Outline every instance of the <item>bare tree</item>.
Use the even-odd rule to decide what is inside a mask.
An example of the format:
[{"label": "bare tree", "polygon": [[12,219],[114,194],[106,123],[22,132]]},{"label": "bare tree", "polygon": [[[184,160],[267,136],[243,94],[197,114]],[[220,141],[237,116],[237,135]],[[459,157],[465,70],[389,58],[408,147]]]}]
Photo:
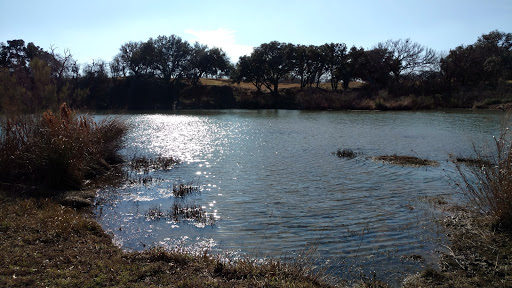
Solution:
[{"label": "bare tree", "polygon": [[420,73],[438,66],[439,62],[439,58],[436,52],[432,49],[426,47],[416,42],[413,42],[409,39],[390,40],[383,42],[377,44],[376,48],[388,50],[393,56],[393,61],[391,67],[391,71],[396,81],[398,82],[402,76],[408,76],[412,74]]}]

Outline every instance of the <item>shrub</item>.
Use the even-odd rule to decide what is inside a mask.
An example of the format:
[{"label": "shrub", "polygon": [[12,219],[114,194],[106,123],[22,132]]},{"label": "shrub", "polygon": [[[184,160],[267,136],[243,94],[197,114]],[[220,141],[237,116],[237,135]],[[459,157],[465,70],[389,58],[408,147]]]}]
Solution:
[{"label": "shrub", "polygon": [[40,115],[8,115],[3,118],[1,123],[0,150],[0,182],[28,184],[55,189],[81,188],[84,181],[103,174],[110,169],[112,164],[118,163],[121,159],[118,153],[123,146],[124,137],[128,130],[127,124],[117,118],[108,118],[97,123],[90,116],[77,114],[67,107],[64,102],[57,113],[45,112]]},{"label": "shrub", "polygon": [[494,137],[494,142],[495,150],[486,154],[479,152],[475,149],[476,158],[474,159],[474,163],[482,163],[479,165],[467,165],[463,166],[464,162],[460,162],[453,160],[462,179],[463,184],[461,187],[463,192],[475,206],[478,209],[483,212],[488,213],[495,217],[497,221],[497,226],[501,229],[509,230],[512,229],[512,142],[510,141],[509,128],[503,129],[498,139]]}]

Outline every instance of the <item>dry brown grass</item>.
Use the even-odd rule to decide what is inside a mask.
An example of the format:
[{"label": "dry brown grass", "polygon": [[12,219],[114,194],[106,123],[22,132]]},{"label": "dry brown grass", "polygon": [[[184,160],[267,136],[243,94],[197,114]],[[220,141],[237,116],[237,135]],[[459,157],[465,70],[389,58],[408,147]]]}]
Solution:
[{"label": "dry brown grass", "polygon": [[41,115],[6,115],[1,122],[2,132],[0,136],[0,182],[41,186],[58,189],[65,188],[81,188],[84,180],[96,177],[111,169],[111,164],[117,163],[121,160],[118,153],[124,144],[124,136],[128,130],[128,125],[116,118],[108,118],[97,123],[89,116],[76,114],[63,104],[58,113],[45,112]]},{"label": "dry brown grass", "polygon": [[510,234],[498,233],[492,229],[493,217],[483,216],[468,208],[451,206],[446,208],[450,214],[443,219],[442,224],[445,228],[450,242],[445,251],[441,256],[438,269],[431,267],[414,276],[408,277],[405,281],[404,287],[408,288],[419,287],[452,287],[456,288],[477,287],[512,287],[512,243]]},{"label": "dry brown grass", "polygon": [[306,275],[305,271],[291,265],[277,261],[258,263],[248,260],[223,262],[217,257],[208,255],[208,251],[198,255],[185,252],[180,249],[168,250],[153,248],[143,252],[126,253],[114,245],[110,236],[103,231],[99,224],[85,214],[80,213],[73,209],[64,207],[48,199],[22,198],[9,198],[0,190],[0,287],[333,287],[324,283],[318,275]]},{"label": "dry brown grass", "polygon": [[509,128],[504,128],[498,138],[494,138],[494,151],[485,153],[475,150],[476,157],[473,159],[473,163],[483,163],[480,165],[461,165],[465,162],[460,162],[455,159],[454,162],[462,180],[461,188],[464,193],[480,212],[488,213],[496,219],[499,229],[512,230],[512,145]]},{"label": "dry brown grass", "polygon": [[[224,86],[229,86],[242,89],[256,90],[256,88],[253,84],[248,82],[234,83],[229,79],[219,79],[201,78],[201,85]],[[300,88],[300,83],[280,83],[279,86],[280,89]],[[349,83],[349,87],[350,89],[362,87],[364,83],[354,81]],[[330,83],[320,83],[319,88],[324,89],[330,90],[331,88]],[[263,87],[264,92],[270,92],[265,88]]]}]

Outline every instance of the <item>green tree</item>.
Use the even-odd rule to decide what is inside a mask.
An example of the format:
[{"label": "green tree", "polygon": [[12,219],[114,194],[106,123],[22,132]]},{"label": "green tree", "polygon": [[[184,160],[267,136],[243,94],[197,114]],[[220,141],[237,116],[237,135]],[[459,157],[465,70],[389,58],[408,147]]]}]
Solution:
[{"label": "green tree", "polygon": [[31,103],[27,103],[31,111],[36,111],[40,109],[46,110],[45,109],[58,107],[60,100],[58,96],[55,81],[52,77],[50,65],[36,57],[30,63],[31,73],[33,78],[34,86],[33,84],[32,95],[33,95]]},{"label": "green tree", "polygon": [[163,79],[167,82],[178,83],[184,78],[185,78],[189,68],[189,62],[192,52],[192,48],[190,44],[174,34],[170,36],[159,36],[153,40],[156,52],[154,67],[157,76]]},{"label": "green tree", "polygon": [[253,59],[252,55],[245,55],[240,57],[237,63],[232,76],[233,81],[238,83],[242,82],[249,82],[253,84],[260,93],[262,91],[263,79],[264,70],[263,63],[256,61]]},{"label": "green tree", "polygon": [[485,84],[493,86],[497,85],[501,81],[512,79],[512,34],[498,31],[493,31],[489,33],[482,35],[474,44],[465,46],[461,45],[451,50],[447,56],[441,59],[441,70],[449,86],[453,88],[471,86],[477,86],[481,84]]},{"label": "green tree", "polygon": [[323,55],[322,59],[324,60],[325,70],[329,77],[331,85],[332,91],[337,91],[339,82],[343,79],[343,73],[347,68],[348,57],[347,56],[347,48],[345,44],[341,43],[331,43],[320,46],[320,50]]},{"label": "green tree", "polygon": [[356,78],[364,78],[366,75],[363,69],[364,62],[365,56],[365,50],[362,48],[356,48],[354,45],[347,54],[346,61],[340,72],[341,74],[341,79],[343,82],[343,90],[348,90],[350,81]]},{"label": "green tree", "polygon": [[196,42],[193,47],[189,62],[188,74],[188,78],[190,78],[193,84],[199,83],[201,78],[208,75],[213,76],[218,76],[222,74],[227,74],[230,68],[229,60],[225,53],[222,49],[214,47],[210,49],[207,45],[203,45]]},{"label": "green tree", "polygon": [[361,78],[367,81],[372,89],[377,90],[384,89],[389,87],[389,83],[391,79],[392,67],[395,62],[392,53],[388,50],[384,48],[376,48],[369,50],[365,51],[364,55],[361,60],[360,64]]},{"label": "green tree", "polygon": [[132,75],[136,78],[148,78],[154,75],[155,60],[158,58],[154,42],[151,38],[148,42],[129,42],[122,45],[120,49],[120,53],[116,55],[113,61],[119,65],[118,69],[126,72],[127,75]]},{"label": "green tree", "polygon": [[293,67],[293,61],[291,61],[293,54],[293,45],[274,41],[262,44],[254,50],[251,56],[252,60],[256,65],[261,67],[262,76],[262,84],[276,96],[278,95],[279,81],[292,71]]},{"label": "green tree", "polygon": [[292,46],[293,55],[292,59],[294,60],[290,64],[292,67],[292,73],[295,78],[300,78],[301,88],[308,87],[306,86],[312,87],[316,83],[318,87],[320,81],[326,72],[326,59],[324,54],[320,51],[320,47],[312,45],[307,46],[302,45]]}]

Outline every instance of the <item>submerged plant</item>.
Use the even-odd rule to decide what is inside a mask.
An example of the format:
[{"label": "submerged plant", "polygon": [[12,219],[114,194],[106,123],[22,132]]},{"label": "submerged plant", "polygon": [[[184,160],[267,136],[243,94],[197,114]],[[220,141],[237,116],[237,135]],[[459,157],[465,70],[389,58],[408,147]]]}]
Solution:
[{"label": "submerged plant", "polygon": [[182,183],[178,185],[173,185],[173,195],[176,197],[183,197],[194,192],[198,192],[199,190],[200,189],[196,186],[187,185]]},{"label": "submerged plant", "polygon": [[159,156],[156,158],[138,157],[134,156],[130,162],[130,168],[135,171],[143,172],[147,174],[152,170],[167,170],[171,168],[175,165],[179,163],[179,160],[173,157],[167,157]]},{"label": "submerged plant", "polygon": [[211,225],[215,225],[215,218],[212,214],[208,214],[201,206],[194,205],[190,206],[183,206],[177,203],[174,203],[169,213],[170,218],[179,223],[182,220],[192,220],[201,223]]}]

